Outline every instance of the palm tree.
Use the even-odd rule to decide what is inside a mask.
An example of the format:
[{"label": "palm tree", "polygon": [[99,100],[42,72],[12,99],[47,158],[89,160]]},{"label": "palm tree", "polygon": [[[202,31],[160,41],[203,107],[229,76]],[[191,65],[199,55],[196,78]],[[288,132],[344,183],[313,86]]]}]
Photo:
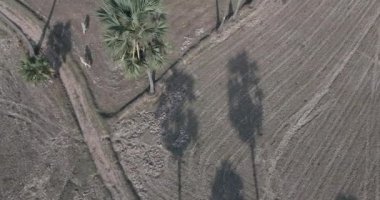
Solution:
[{"label": "palm tree", "polygon": [[106,0],[103,7],[97,12],[100,19],[104,24],[106,28],[104,38],[106,45],[111,51],[112,56],[115,61],[119,61],[123,66],[127,76],[137,77],[145,71],[148,75],[150,87],[150,93],[154,93],[154,84],[152,74],[153,70],[163,65],[167,46],[164,41],[164,36],[167,30],[166,21],[166,14],[163,12],[160,0]]},{"label": "palm tree", "polygon": [[54,0],[47,20],[45,24],[40,38],[37,44],[34,48],[29,42],[26,42],[29,52],[25,59],[21,60],[21,65],[19,71],[21,75],[26,81],[31,82],[35,85],[38,83],[46,81],[50,79],[54,73],[54,70],[50,67],[47,59],[41,55],[41,50],[44,39],[49,26],[49,25],[57,0]]},{"label": "palm tree", "polygon": [[243,3],[243,5],[250,4],[252,4],[253,0],[238,0],[237,3],[234,13],[232,17],[232,19],[235,19],[239,10]]},{"label": "palm tree", "polygon": [[21,63],[20,72],[22,76],[26,81],[31,82],[35,84],[46,81],[51,78],[54,72],[52,68],[49,66],[48,61],[44,58],[40,56],[29,56],[25,58],[27,59],[22,60]]},{"label": "palm tree", "polygon": [[241,4],[242,2],[242,0],[238,0],[234,13],[232,18],[235,19],[238,12]]}]

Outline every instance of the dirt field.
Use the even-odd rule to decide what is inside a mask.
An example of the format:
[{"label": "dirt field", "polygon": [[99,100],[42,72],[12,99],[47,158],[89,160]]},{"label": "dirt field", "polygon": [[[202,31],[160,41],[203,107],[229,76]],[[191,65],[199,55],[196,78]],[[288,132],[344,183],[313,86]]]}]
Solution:
[{"label": "dirt field", "polygon": [[380,200],[380,194],[380,146],[380,61],[380,2],[376,0],[351,1],[341,0],[290,0],[285,1],[267,1],[253,13],[249,14],[246,18],[207,41],[197,53],[186,58],[186,63],[178,65],[164,83],[166,92],[149,106],[146,102],[137,103],[135,108],[129,108],[118,118],[110,121],[113,131],[113,141],[122,163],[143,199],[197,199],[228,200],[233,199],[298,200]]},{"label": "dirt field", "polygon": [[[91,68],[83,67],[88,80],[88,86],[91,90],[100,111],[111,114],[117,111],[143,91],[148,85],[144,76],[138,80],[126,79],[121,68],[112,62],[103,45],[102,40],[102,29],[95,12],[102,6],[102,0],[90,1],[92,0],[59,0],[54,9],[51,22],[52,27],[59,23],[68,24],[67,29],[70,34],[69,40],[72,44],[70,48],[78,59],[85,56],[86,48],[93,59]],[[194,44],[198,42],[201,38],[210,33],[217,23],[215,0],[171,1],[165,0],[164,4],[168,14],[168,18],[169,32],[167,40],[171,47],[168,63],[162,70],[163,71],[190,48]],[[46,19],[51,9],[53,1],[39,0],[21,0]],[[220,18],[227,13],[229,0],[219,0]],[[81,21],[82,23],[87,15],[90,17],[90,27],[86,35],[82,35]],[[262,0],[257,1],[257,3],[261,2]]]},{"label": "dirt field", "polygon": [[25,83],[18,74],[17,67],[24,52],[20,43],[4,25],[0,22],[0,127],[0,199],[26,200],[37,199],[112,199],[104,187],[88,152],[87,147],[84,143],[64,90],[59,81],[55,80],[54,82],[35,87]]},{"label": "dirt field", "polygon": [[[48,42],[64,38],[60,56],[83,55],[87,44],[95,61],[91,68],[83,68],[88,80],[80,79],[80,70],[68,61],[61,71],[61,75],[82,130],[99,173],[114,195],[129,184],[123,184],[122,176],[131,181],[141,199],[222,200],[380,200],[380,120],[380,0],[257,0],[253,9],[245,9],[238,20],[228,23],[221,32],[212,34],[165,75],[158,87],[157,96],[143,96],[108,121],[108,127],[104,127],[92,100],[104,111],[116,111],[145,87],[145,80],[134,82],[124,80],[117,68],[108,68],[113,65],[102,51],[100,28],[94,15],[100,1],[61,1],[55,7]],[[59,81],[40,87],[26,86],[15,71],[21,48],[13,37],[0,30],[1,62],[1,127],[0,154],[1,171],[0,178],[0,199],[107,199],[111,199],[100,182],[76,124],[62,86]],[[203,28],[206,34],[215,24],[216,12],[207,12],[215,2],[210,1],[166,1],[171,28],[170,37],[174,45],[171,60],[182,54],[181,46]],[[24,0],[36,11],[47,17],[51,5],[42,0]],[[88,13],[90,17],[90,32],[86,37],[81,34],[80,22]],[[86,86],[91,89],[93,96],[87,94]]]}]

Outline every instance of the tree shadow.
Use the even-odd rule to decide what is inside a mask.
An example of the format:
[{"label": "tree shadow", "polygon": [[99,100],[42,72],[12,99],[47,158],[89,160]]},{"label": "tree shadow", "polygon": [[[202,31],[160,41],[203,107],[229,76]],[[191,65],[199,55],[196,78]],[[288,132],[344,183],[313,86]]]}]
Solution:
[{"label": "tree shadow", "polygon": [[256,135],[262,135],[261,130],[262,128],[263,112],[262,102],[263,94],[262,90],[258,86],[259,79],[256,74],[257,72],[257,67],[255,62],[249,64],[247,53],[243,52],[233,59],[229,61],[228,65],[229,75],[228,85],[229,107],[229,117],[233,127],[237,130],[239,138],[244,142],[249,144],[251,153],[252,166],[256,195],[256,200],[260,199],[258,187],[257,172],[255,164],[255,159]]},{"label": "tree shadow", "polygon": [[93,59],[92,55],[91,50],[87,44],[85,47],[85,53],[84,57],[85,57],[87,63],[91,65],[93,64]]},{"label": "tree shadow", "polygon": [[335,199],[336,200],[358,200],[355,196],[342,194],[340,192],[340,195],[339,193]]},{"label": "tree shadow", "polygon": [[216,28],[218,28],[221,23],[220,18],[220,10],[219,6],[220,8],[219,4],[219,0],[215,0],[216,6]]},{"label": "tree shadow", "polygon": [[171,152],[173,156],[177,159],[178,199],[182,198],[181,192],[182,185],[181,176],[182,158],[187,147],[196,140],[198,129],[198,122],[197,117],[191,107],[191,102],[195,101],[195,97],[193,89],[194,81],[192,77],[174,68],[173,73],[165,82],[165,92],[160,96],[158,107],[155,114],[156,118],[160,120],[162,131],[162,142],[166,149]]},{"label": "tree shadow", "polygon": [[218,170],[214,179],[212,188],[212,192],[210,200],[244,200],[243,193],[243,183],[241,178],[233,169],[231,165],[231,164],[224,160],[221,166]]},{"label": "tree shadow", "polygon": [[89,28],[90,24],[90,16],[87,14],[85,17],[84,24],[87,29]]},{"label": "tree shadow", "polygon": [[41,36],[34,50],[36,55],[38,55],[40,52],[44,38],[45,38],[46,32],[50,24],[50,21],[52,17],[57,0],[54,0],[51,8],[46,22],[43,28]]},{"label": "tree shadow", "polygon": [[[228,7],[221,10],[220,7],[219,0],[216,0],[216,11],[217,17],[216,15],[217,20],[216,27],[217,30],[223,27],[224,24],[226,20],[227,20],[233,16],[233,12],[234,13],[232,0],[229,0]],[[220,12],[221,11],[223,12]]]},{"label": "tree shadow", "polygon": [[72,40],[71,25],[70,21],[69,21],[65,23],[61,22],[57,22],[53,27],[48,37],[46,54],[55,69],[57,69],[62,66],[62,62],[66,62],[66,58],[67,54],[71,51],[72,47]]},{"label": "tree shadow", "polygon": [[228,11],[226,16],[226,20],[227,20],[233,16],[234,10],[232,0],[230,0],[228,6]]},{"label": "tree shadow", "polygon": [[252,1],[254,0],[247,0],[242,4],[244,5],[248,5],[254,2]]}]

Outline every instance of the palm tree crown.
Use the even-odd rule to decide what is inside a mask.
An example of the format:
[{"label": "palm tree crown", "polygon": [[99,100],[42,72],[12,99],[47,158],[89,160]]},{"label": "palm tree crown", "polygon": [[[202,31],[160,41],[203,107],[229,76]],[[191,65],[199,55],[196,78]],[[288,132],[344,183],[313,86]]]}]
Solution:
[{"label": "palm tree crown", "polygon": [[103,23],[104,22],[106,30],[104,36],[106,45],[108,46],[111,51],[112,56],[115,61],[120,61],[124,66],[127,75],[135,76],[139,75],[144,71],[149,71],[163,64],[166,53],[166,45],[163,38],[167,28],[165,21],[165,14],[162,10],[160,0],[106,0],[104,6],[98,11],[98,15]]},{"label": "palm tree crown", "polygon": [[23,78],[27,81],[36,84],[40,82],[46,81],[51,78],[54,72],[54,70],[49,66],[48,61],[44,58],[40,56],[31,56],[33,57],[28,56],[27,58],[21,61],[21,65],[20,72]]}]

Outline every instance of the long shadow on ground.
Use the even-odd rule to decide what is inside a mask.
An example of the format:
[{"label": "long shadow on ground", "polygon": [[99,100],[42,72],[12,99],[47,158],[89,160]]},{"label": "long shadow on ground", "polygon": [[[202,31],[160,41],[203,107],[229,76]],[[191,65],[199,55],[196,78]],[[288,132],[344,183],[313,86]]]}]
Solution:
[{"label": "long shadow on ground", "polygon": [[40,50],[41,50],[42,44],[46,34],[48,28],[50,24],[50,21],[52,17],[57,1],[58,0],[54,0],[51,8],[46,22],[43,28],[41,36],[35,48],[35,54],[39,54]]},{"label": "long shadow on ground", "polygon": [[250,145],[251,154],[253,177],[256,194],[256,200],[260,199],[256,167],[255,164],[255,158],[256,136],[261,134],[263,115],[262,99],[264,95],[258,85],[259,80],[257,76],[257,67],[255,62],[249,63],[247,54],[243,52],[236,57],[229,61],[227,66],[229,71],[228,89],[229,107],[229,117],[233,126],[237,131],[241,140]]},{"label": "long shadow on ground", "polygon": [[198,120],[191,107],[191,104],[195,99],[193,88],[194,81],[192,77],[176,69],[173,69],[173,74],[166,81],[166,90],[159,99],[159,104],[156,113],[156,117],[161,121],[162,135],[162,141],[167,150],[171,152],[173,156],[177,159],[178,168],[177,173],[178,177],[178,200],[182,199],[181,190],[182,192],[181,169],[182,158],[186,149],[193,140],[193,143],[196,139],[198,131]]},{"label": "long shadow on ground", "polygon": [[72,48],[72,40],[71,25],[70,21],[69,21],[65,23],[61,22],[57,22],[52,28],[49,34],[47,44],[46,54],[53,66],[57,71],[61,66],[63,62],[66,62],[66,56],[68,55]]},{"label": "long shadow on ground", "polygon": [[[240,10],[243,6],[251,4],[254,1],[252,0],[229,0],[228,3],[228,7],[226,8],[221,8],[220,5],[220,0],[215,0],[216,16],[216,24],[215,28],[218,29],[222,27],[226,20],[230,19],[234,14],[234,13],[238,11],[236,9]],[[225,3],[225,1],[221,1],[224,2],[221,4]]]},{"label": "long shadow on ground", "polygon": [[243,188],[243,183],[241,178],[233,169],[230,163],[226,161],[224,161],[221,166],[218,170],[214,179],[213,183],[212,192],[210,200],[244,200],[243,193],[242,194]]}]

